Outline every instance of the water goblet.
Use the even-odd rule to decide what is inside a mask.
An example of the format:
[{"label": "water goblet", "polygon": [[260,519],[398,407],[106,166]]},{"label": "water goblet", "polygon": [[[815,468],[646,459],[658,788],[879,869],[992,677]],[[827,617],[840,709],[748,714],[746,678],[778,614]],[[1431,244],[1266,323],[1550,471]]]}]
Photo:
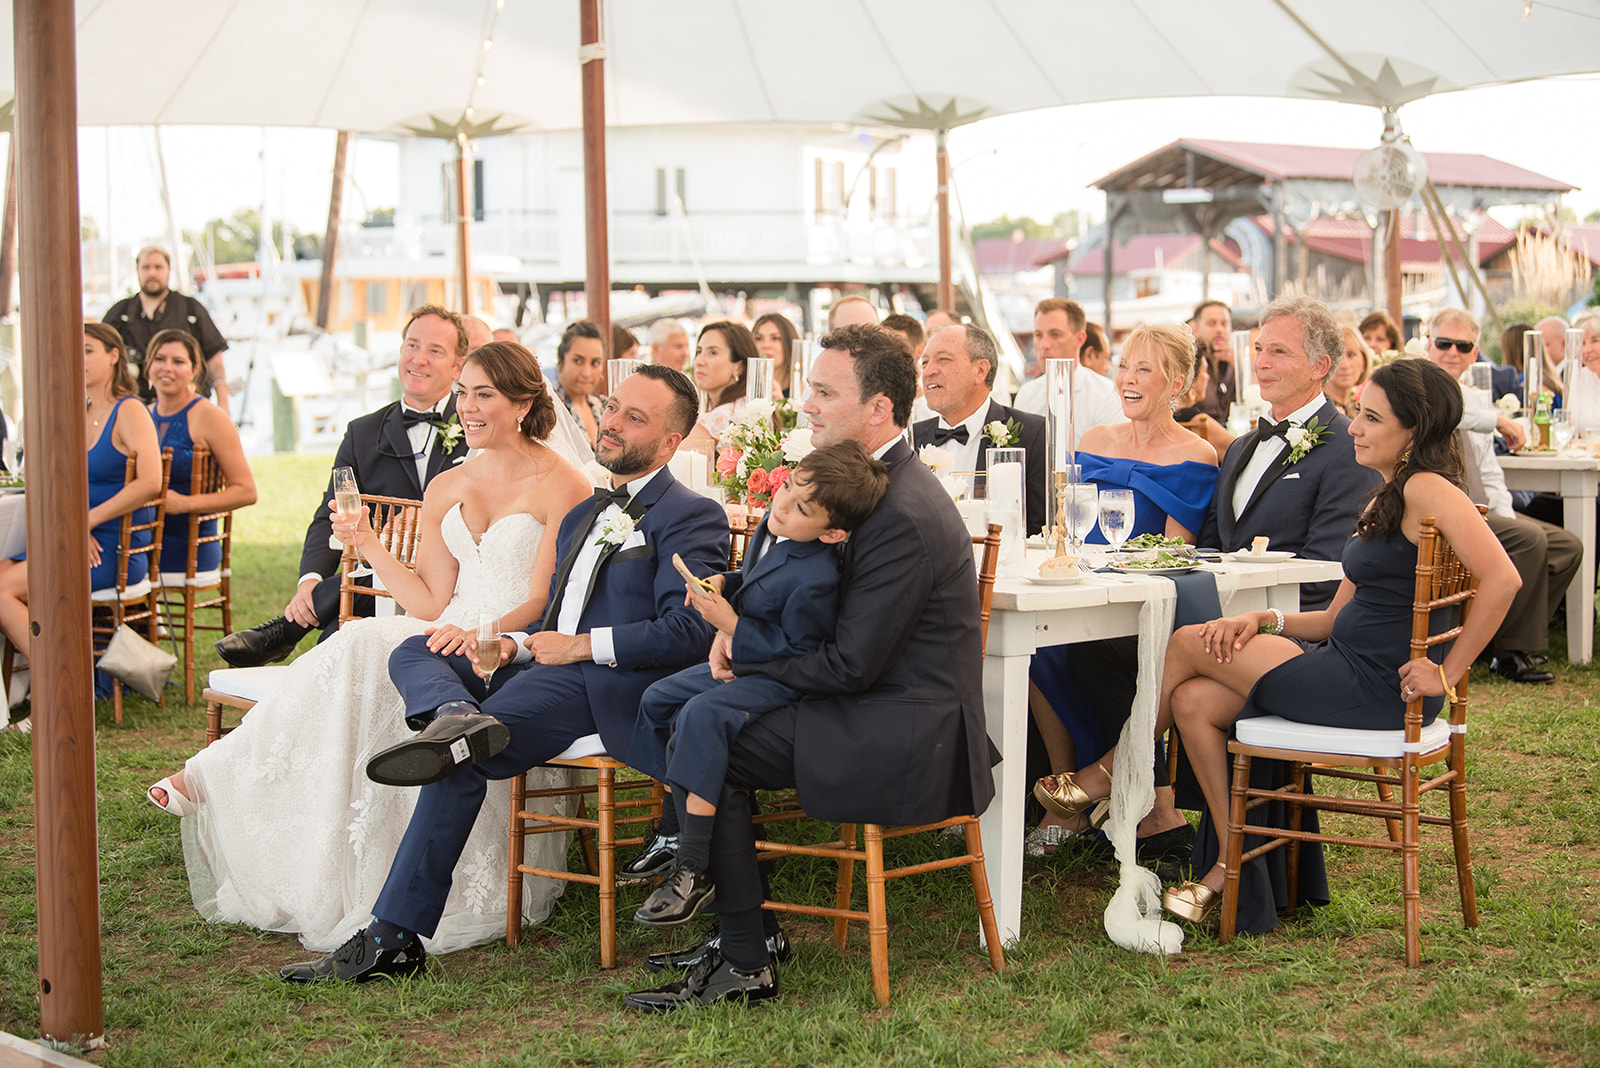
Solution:
[{"label": "water goblet", "polygon": [[1098,522],[1100,530],[1111,546],[1114,554],[1120,554],[1121,545],[1128,539],[1134,524],[1135,499],[1132,489],[1101,489],[1098,494]]}]

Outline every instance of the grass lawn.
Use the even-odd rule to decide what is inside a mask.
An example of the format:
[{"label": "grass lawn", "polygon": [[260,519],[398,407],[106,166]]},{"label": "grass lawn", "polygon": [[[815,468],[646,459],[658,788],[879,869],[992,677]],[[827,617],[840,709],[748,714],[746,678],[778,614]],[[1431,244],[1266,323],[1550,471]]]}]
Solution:
[{"label": "grass lawn", "polygon": [[[190,904],[176,822],[144,802],[142,790],[202,744],[203,711],[170,689],[165,710],[131,695],[121,727],[101,705],[97,743],[106,1049],[90,1058],[105,1065],[306,1064],[332,1065],[1037,1064],[1600,1065],[1600,668],[1567,666],[1564,634],[1552,637],[1553,688],[1523,688],[1473,672],[1471,813],[1481,927],[1462,930],[1446,834],[1424,836],[1424,968],[1404,969],[1396,859],[1367,850],[1329,851],[1333,904],[1290,920],[1276,932],[1220,947],[1211,931],[1190,931],[1183,955],[1165,960],[1117,950],[1101,931],[1101,914],[1114,888],[1113,872],[1071,852],[1028,863],[1021,942],[1008,952],[1008,972],[994,976],[978,943],[969,880],[959,869],[890,884],[892,1007],[873,1004],[863,930],[840,956],[823,921],[785,919],[797,950],[781,974],[784,999],[755,1013],[726,1007],[662,1019],[624,1012],[622,993],[661,981],[642,957],[681,940],[625,922],[619,926],[619,969],[598,970],[596,898],[574,886],[517,950],[495,943],[432,960],[426,976],[399,984],[306,988],[279,983],[276,968],[306,955],[294,938],[202,922]],[[0,735],[0,1030],[30,1038],[38,1033],[31,742],[26,736]],[[236,626],[260,621],[280,608],[292,584],[305,524],[326,480],[327,457],[278,457],[255,462],[263,503],[240,514],[235,551]],[[801,860],[779,870],[780,891],[793,900],[810,885],[821,903],[832,876]],[[890,847],[901,858],[938,850],[937,844],[901,840]],[[644,893],[624,889],[618,909],[626,918]],[[207,646],[199,672],[219,665]]]}]

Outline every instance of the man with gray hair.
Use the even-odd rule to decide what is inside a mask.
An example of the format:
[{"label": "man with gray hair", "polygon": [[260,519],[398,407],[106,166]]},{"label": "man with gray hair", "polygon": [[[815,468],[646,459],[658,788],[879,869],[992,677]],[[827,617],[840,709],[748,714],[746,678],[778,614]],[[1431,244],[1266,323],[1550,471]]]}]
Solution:
[{"label": "man with gray hair", "polygon": [[[1323,395],[1323,383],[1343,349],[1341,330],[1329,307],[1318,300],[1303,297],[1279,297],[1262,312],[1254,365],[1263,400],[1271,406],[1271,413],[1229,447],[1219,467],[1217,488],[1200,533],[1200,544],[1233,551],[1249,548],[1256,537],[1266,536],[1272,549],[1288,550],[1310,559],[1339,560],[1368,494],[1381,483],[1381,475],[1356,463],[1348,419]],[[1339,585],[1337,581],[1302,585],[1303,609],[1318,610],[1329,605]]]},{"label": "man with gray hair", "polygon": [[690,349],[687,331],[677,319],[665,318],[657,320],[650,325],[650,337],[652,349],[651,362],[680,371],[684,371],[690,355]]},{"label": "man with gray hair", "polygon": [[1552,368],[1559,374],[1567,356],[1565,331],[1568,327],[1567,320],[1560,315],[1544,317],[1534,326],[1543,339],[1548,368]]},{"label": "man with gray hair", "polygon": [[987,449],[998,447],[1020,447],[1026,450],[1025,479],[1026,531],[1039,531],[1045,522],[1047,456],[1044,418],[997,403],[991,396],[999,361],[996,340],[979,326],[967,324],[938,327],[924,345],[922,377],[926,402],[936,417],[912,424],[912,444],[919,449],[927,444],[943,449],[953,460],[953,470],[987,472]]},{"label": "man with gray hair", "polygon": [[[1486,391],[1463,387],[1464,411],[1458,430],[1458,447],[1464,463],[1465,490],[1475,503],[1489,507],[1487,522],[1521,576],[1521,586],[1491,644],[1493,671],[1512,681],[1527,684],[1553,683],[1554,675],[1535,661],[1548,647],[1549,625],[1582,561],[1583,548],[1580,538],[1563,528],[1534,517],[1516,514],[1491,442],[1498,421],[1506,419],[1494,407]],[[1442,309],[1430,320],[1428,358],[1460,381],[1477,358],[1480,324],[1474,316],[1462,309]]]}]

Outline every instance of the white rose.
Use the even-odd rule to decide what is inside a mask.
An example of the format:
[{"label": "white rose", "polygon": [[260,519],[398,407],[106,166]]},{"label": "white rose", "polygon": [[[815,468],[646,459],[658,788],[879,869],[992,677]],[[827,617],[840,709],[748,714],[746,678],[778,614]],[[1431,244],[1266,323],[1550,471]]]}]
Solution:
[{"label": "white rose", "polygon": [[1519,408],[1518,397],[1513,393],[1507,393],[1499,398],[1496,405],[1502,413],[1509,414],[1515,411]]},{"label": "white rose", "polygon": [[748,402],[743,420],[747,426],[755,426],[770,422],[775,410],[773,402],[769,400],[756,400]]},{"label": "white rose", "polygon": [[1289,428],[1286,435],[1287,440],[1291,447],[1297,448],[1303,445],[1307,439],[1307,431],[1302,427],[1297,426]]},{"label": "white rose", "polygon": [[968,480],[963,477],[952,475],[943,475],[938,477],[942,486],[951,497],[953,501],[963,499],[968,489]]},{"label": "white rose", "polygon": [[792,429],[782,440],[782,453],[785,460],[791,463],[797,463],[816,448],[812,442],[812,431],[808,426]]},{"label": "white rose", "polygon": [[928,467],[936,473],[953,468],[954,461],[950,454],[941,447],[932,445],[925,445],[919,451],[919,459]]}]

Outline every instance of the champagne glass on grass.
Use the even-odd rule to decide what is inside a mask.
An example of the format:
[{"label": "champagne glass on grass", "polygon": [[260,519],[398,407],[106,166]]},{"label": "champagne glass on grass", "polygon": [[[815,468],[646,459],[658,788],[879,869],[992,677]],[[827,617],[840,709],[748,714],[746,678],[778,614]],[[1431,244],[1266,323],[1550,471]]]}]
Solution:
[{"label": "champagne glass on grass", "polygon": [[[345,465],[334,469],[333,474],[333,484],[336,510],[345,522],[355,522],[363,507],[354,469]],[[358,566],[351,572],[352,577],[361,577],[371,575],[373,570],[366,565],[359,549],[355,549]]]},{"label": "champagne glass on grass", "polygon": [[503,647],[499,617],[491,613],[481,612],[477,616],[476,643],[477,673],[487,681],[502,663]]},{"label": "champagne glass on grass", "polygon": [[1119,555],[1122,544],[1128,539],[1133,525],[1135,505],[1133,491],[1129,489],[1101,489],[1098,494],[1099,522],[1100,529],[1115,553]]}]

